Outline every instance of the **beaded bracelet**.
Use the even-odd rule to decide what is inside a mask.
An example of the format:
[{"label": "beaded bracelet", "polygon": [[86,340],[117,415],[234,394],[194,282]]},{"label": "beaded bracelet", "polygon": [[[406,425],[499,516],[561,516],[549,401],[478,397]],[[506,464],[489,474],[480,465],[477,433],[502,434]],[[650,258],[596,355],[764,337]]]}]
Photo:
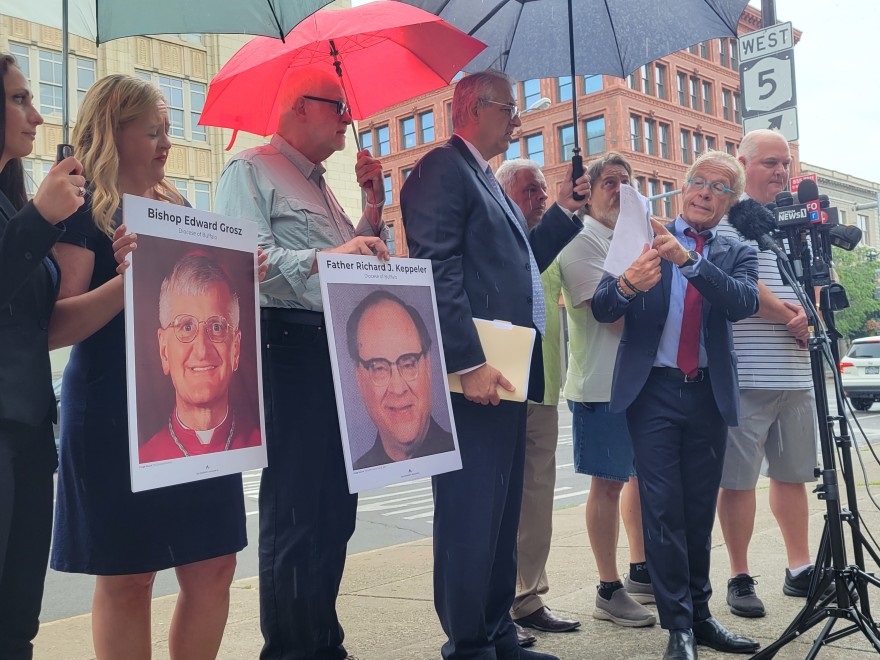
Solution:
[{"label": "beaded bracelet", "polygon": [[624,272],[621,277],[626,285],[633,291],[637,294],[645,293],[646,292],[639,289],[630,282]]},{"label": "beaded bracelet", "polygon": [[623,297],[627,300],[632,300],[637,295],[636,293],[628,294],[624,291],[619,279],[616,282],[616,286],[619,293]]}]

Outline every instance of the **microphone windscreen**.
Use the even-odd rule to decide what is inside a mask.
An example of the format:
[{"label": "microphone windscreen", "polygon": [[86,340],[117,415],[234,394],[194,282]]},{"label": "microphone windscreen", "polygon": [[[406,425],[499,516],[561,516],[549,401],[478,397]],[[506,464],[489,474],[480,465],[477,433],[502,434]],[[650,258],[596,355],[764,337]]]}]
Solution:
[{"label": "microphone windscreen", "polygon": [[744,238],[757,241],[759,237],[771,234],[777,229],[775,219],[768,209],[755,200],[746,199],[738,202],[732,206],[728,214],[728,221]]},{"label": "microphone windscreen", "polygon": [[775,199],[775,203],[777,207],[781,207],[790,206],[794,204],[794,198],[790,192],[784,191],[777,194]]},{"label": "microphone windscreen", "polygon": [[818,188],[815,182],[811,179],[803,179],[798,185],[797,195],[799,203],[804,204],[804,203],[818,199],[819,195]]},{"label": "microphone windscreen", "polygon": [[818,196],[818,200],[820,203],[820,209],[827,209],[830,205],[830,198],[826,195],[822,194]]}]

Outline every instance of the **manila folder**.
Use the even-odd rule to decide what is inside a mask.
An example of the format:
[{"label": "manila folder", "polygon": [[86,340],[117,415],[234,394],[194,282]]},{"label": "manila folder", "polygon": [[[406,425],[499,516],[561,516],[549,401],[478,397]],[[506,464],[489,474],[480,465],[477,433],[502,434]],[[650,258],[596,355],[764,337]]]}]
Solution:
[{"label": "manila folder", "polygon": [[[500,371],[516,389],[511,393],[501,387],[497,387],[500,399],[521,402],[525,402],[527,395],[531,361],[536,329],[514,325],[506,321],[478,319],[474,318],[474,323],[476,327],[487,363]],[[448,383],[450,392],[463,393],[459,374],[448,374]]]}]

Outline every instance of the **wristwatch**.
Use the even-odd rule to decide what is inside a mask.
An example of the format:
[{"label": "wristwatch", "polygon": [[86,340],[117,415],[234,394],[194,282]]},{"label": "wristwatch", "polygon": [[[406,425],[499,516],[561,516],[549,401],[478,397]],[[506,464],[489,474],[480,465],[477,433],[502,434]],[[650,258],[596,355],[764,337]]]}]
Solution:
[{"label": "wristwatch", "polygon": [[679,268],[683,268],[695,265],[698,262],[700,254],[693,250],[688,250],[687,253],[688,257],[686,261],[678,266]]}]

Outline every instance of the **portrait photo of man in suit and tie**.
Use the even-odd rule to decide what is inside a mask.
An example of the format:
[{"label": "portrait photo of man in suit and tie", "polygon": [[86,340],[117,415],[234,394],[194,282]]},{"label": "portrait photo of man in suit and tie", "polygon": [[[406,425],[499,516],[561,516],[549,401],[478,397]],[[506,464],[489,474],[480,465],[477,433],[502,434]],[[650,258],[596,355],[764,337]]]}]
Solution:
[{"label": "portrait photo of man in suit and tie", "polygon": [[699,157],[687,171],[682,192],[682,214],[667,226],[653,219],[654,241],[619,277],[606,273],[593,295],[591,308],[595,319],[606,324],[625,318],[614,371],[611,395],[611,412],[625,412],[633,446],[641,503],[646,556],[662,627],[670,632],[664,660],[693,660],[697,643],[723,652],[752,653],[760,647],[756,641],[730,632],[711,616],[709,601],[712,591],[709,579],[711,537],[729,427],[738,425],[738,393],[736,360],[731,324],[755,313],[758,308],[758,263],[755,249],[716,231],[716,227],[743,193],[746,178],[741,164],[730,154],[710,150]]}]

